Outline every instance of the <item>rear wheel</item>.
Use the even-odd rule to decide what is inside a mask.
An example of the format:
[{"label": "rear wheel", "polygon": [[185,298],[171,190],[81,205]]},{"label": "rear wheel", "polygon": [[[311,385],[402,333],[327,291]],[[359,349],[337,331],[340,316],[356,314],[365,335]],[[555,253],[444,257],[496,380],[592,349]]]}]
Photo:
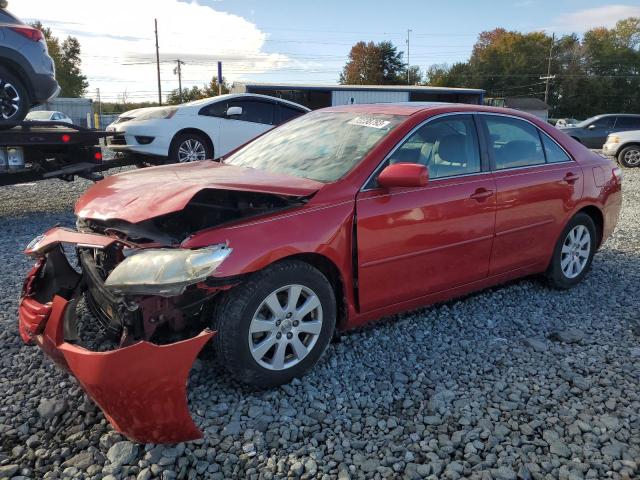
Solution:
[{"label": "rear wheel", "polygon": [[209,144],[208,140],[203,135],[195,133],[184,133],[176,136],[173,140],[170,148],[168,161],[171,163],[185,163],[213,158],[213,150]]},{"label": "rear wheel", "polygon": [[0,66],[0,129],[10,128],[23,121],[30,107],[30,101],[27,89],[23,83],[13,73]]},{"label": "rear wheel", "polygon": [[237,380],[262,388],[280,385],[302,375],[318,361],[328,345],[334,330],[336,317],[336,303],[332,287],[324,275],[312,266],[300,261],[285,261],[273,265],[255,274],[244,283],[223,294],[214,309],[213,328],[218,331],[213,343],[220,361]]},{"label": "rear wheel", "polygon": [[632,168],[640,166],[640,145],[631,145],[622,149],[618,155],[618,160],[624,167]]},{"label": "rear wheel", "polygon": [[563,231],[556,245],[551,262],[546,273],[547,279],[553,287],[561,289],[568,289],[578,284],[584,277],[590,268],[597,243],[596,227],[591,217],[584,213],[577,213],[569,222]]}]

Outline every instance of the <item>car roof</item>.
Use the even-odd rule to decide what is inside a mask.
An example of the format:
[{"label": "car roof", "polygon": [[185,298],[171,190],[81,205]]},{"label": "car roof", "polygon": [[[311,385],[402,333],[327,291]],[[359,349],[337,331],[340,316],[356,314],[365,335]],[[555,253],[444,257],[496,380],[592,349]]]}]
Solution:
[{"label": "car roof", "polygon": [[619,113],[612,113],[608,114],[601,114],[591,117],[592,118],[602,118],[615,116],[618,117],[640,117],[640,114]]},{"label": "car roof", "polygon": [[311,110],[303,105],[284,99],[265,95],[250,93],[235,93],[233,94],[227,94],[196,100],[182,104],[186,106],[201,106],[223,101],[233,99],[240,99],[244,98],[247,99],[252,98],[263,99],[268,101],[285,105],[289,105],[295,108],[309,111]]},{"label": "car roof", "polygon": [[468,112],[507,113],[523,117],[531,116],[525,112],[517,110],[499,107],[494,107],[475,104],[452,103],[442,102],[396,102],[394,103],[356,104],[335,106],[322,109],[322,111],[333,112],[356,112],[374,114],[385,114],[405,116],[409,116],[421,112],[432,110],[437,110],[440,112]]}]

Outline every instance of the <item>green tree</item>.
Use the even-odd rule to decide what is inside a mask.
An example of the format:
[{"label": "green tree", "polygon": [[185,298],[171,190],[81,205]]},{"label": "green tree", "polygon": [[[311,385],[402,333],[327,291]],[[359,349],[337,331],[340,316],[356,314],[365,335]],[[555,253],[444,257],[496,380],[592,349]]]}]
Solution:
[{"label": "green tree", "polygon": [[[205,97],[216,97],[219,93],[219,87],[217,77],[213,77],[209,83],[203,87],[203,92],[205,95]],[[221,94],[226,94],[230,92],[229,87],[223,77],[221,87]]]},{"label": "green tree", "polygon": [[183,88],[181,97],[179,89],[175,89],[170,92],[167,97],[166,103],[170,105],[175,105],[188,102],[208,97],[199,86],[194,86],[190,88]]},{"label": "green tree", "polygon": [[81,47],[79,42],[76,37],[68,36],[61,44],[57,37],[55,37],[50,29],[45,27],[38,21],[31,25],[41,30],[44,34],[49,54],[53,60],[56,71],[56,78],[61,88],[60,97],[82,97],[86,92],[88,86],[87,77],[81,73]]},{"label": "green tree", "polygon": [[[348,61],[343,68],[339,80],[341,84],[365,85],[394,85],[407,83],[407,73],[406,66],[403,61],[403,52],[399,51],[391,42],[385,41],[379,43],[359,41],[351,48]],[[419,66],[410,66],[410,76],[412,84],[421,83],[422,75]]]},{"label": "green tree", "polygon": [[640,18],[634,17],[619,21],[614,28],[595,28],[585,33],[581,39],[575,34],[565,35],[554,41],[552,37],[541,32],[521,33],[500,28],[480,34],[468,61],[451,65],[433,65],[426,70],[426,81],[430,86],[472,87],[485,89],[488,97],[528,96],[544,98],[545,82],[539,78],[546,75],[551,50],[551,74],[556,76],[550,83],[549,101],[552,116],[568,116],[582,118],[599,113],[640,111]]},{"label": "green tree", "polygon": [[[218,87],[217,78],[213,77],[209,83],[202,86],[203,87],[193,86],[190,88],[183,88],[182,97],[182,103],[180,100],[180,94],[179,89],[175,89],[170,92],[167,97],[167,104],[174,105],[200,99],[218,96]],[[230,93],[229,87],[223,77],[222,88],[222,94]]]}]

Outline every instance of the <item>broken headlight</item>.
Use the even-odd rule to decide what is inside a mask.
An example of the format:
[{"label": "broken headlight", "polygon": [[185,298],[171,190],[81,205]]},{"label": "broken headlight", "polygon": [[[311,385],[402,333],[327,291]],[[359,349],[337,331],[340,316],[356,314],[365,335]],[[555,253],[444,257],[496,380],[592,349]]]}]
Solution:
[{"label": "broken headlight", "polygon": [[216,268],[228,257],[232,250],[224,245],[219,245],[195,250],[183,249],[146,249],[127,257],[110,273],[105,282],[105,287],[118,292],[129,295],[150,295],[173,296],[182,294],[186,287],[204,280],[215,272]]}]

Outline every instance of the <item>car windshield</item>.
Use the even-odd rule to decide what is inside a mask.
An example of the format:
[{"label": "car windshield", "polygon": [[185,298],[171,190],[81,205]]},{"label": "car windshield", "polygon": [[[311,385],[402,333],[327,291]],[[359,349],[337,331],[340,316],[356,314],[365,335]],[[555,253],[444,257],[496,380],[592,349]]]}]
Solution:
[{"label": "car windshield", "polygon": [[372,148],[406,117],[396,115],[349,112],[325,112],[319,111],[304,115],[283,125],[260,137],[226,159],[224,163],[277,173],[301,177],[327,183],[340,179],[362,160]]},{"label": "car windshield", "polygon": [[26,117],[27,119],[38,120],[46,120],[50,119],[51,115],[52,115],[51,112],[45,111],[33,111],[28,113]]}]

